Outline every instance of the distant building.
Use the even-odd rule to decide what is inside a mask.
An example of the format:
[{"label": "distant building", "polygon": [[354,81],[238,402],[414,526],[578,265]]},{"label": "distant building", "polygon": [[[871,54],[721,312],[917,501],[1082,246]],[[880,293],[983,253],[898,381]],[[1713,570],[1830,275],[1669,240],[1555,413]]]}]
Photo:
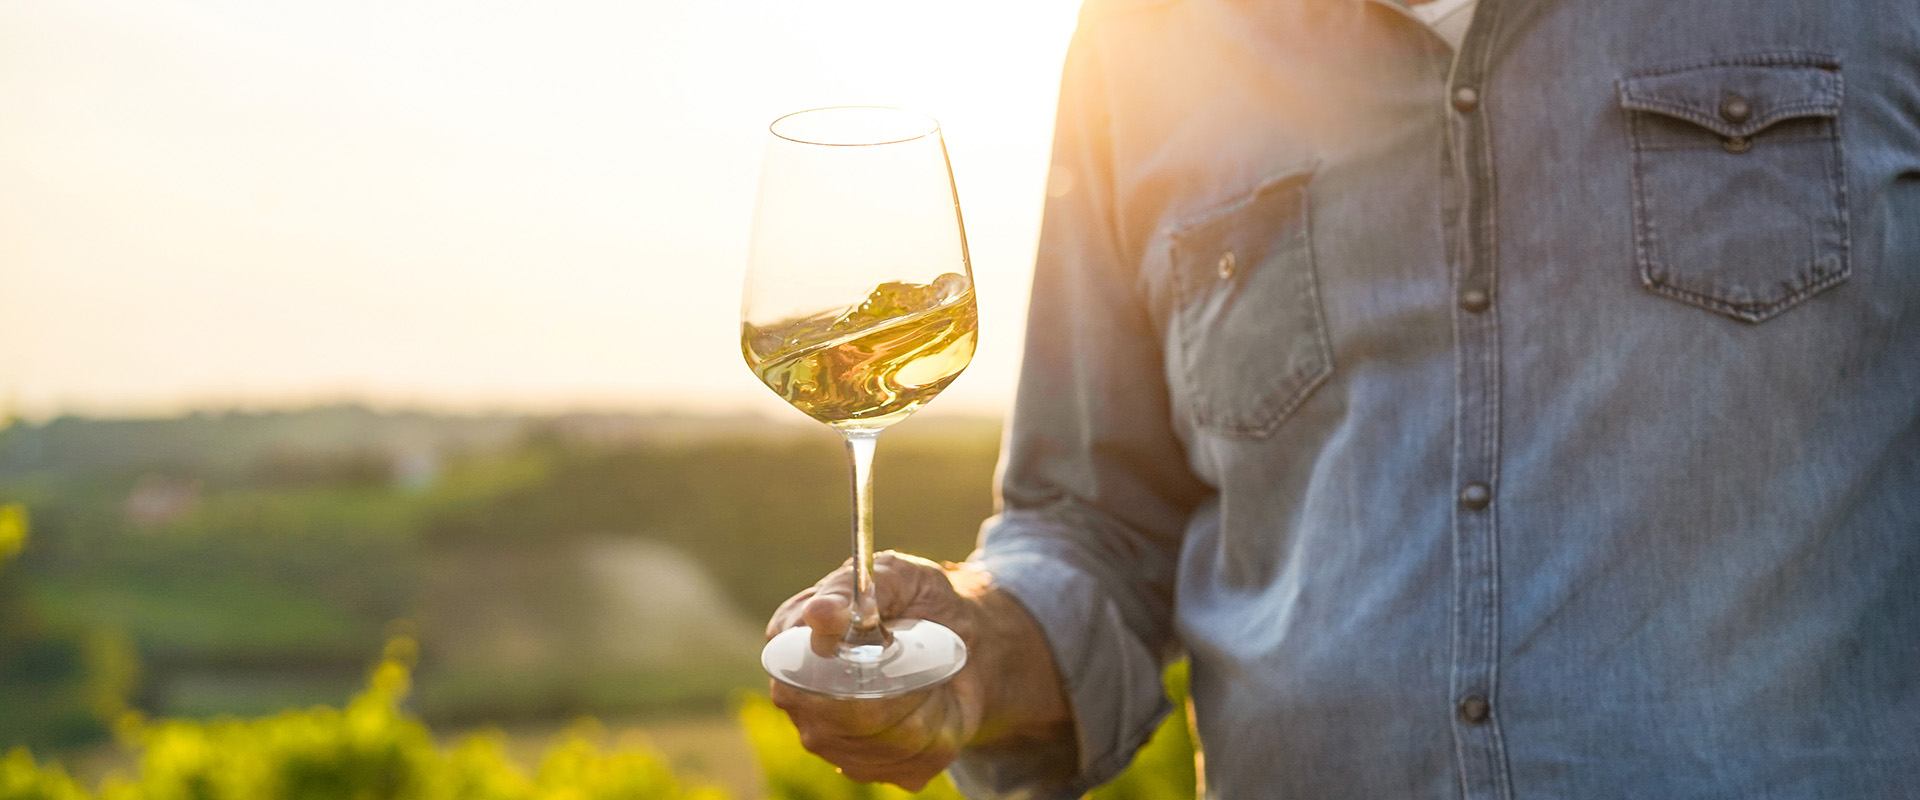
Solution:
[{"label": "distant building", "polygon": [[152,528],[171,524],[195,510],[201,500],[202,483],[156,474],[146,474],[139,478],[123,503],[123,513],[128,522],[139,528]]},{"label": "distant building", "polygon": [[406,449],[395,454],[392,460],[391,473],[393,485],[403,490],[417,492],[428,490],[438,483],[443,467],[443,460],[438,452],[427,448]]}]

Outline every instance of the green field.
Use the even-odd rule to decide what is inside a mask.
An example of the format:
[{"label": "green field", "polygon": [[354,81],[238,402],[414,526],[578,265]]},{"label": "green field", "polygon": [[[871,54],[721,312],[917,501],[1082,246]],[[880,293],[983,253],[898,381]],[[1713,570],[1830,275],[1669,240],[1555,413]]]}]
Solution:
[{"label": "green field", "polygon": [[[750,419],[625,416],[445,417],[340,407],[273,414],[201,414],[157,420],[59,419],[0,431],[0,502],[23,505],[33,522],[32,541],[0,578],[1,601],[42,638],[66,642],[71,682],[86,683],[87,640],[118,641],[126,705],[156,715],[262,714],[288,706],[344,702],[387,637],[400,632],[420,643],[412,708],[435,724],[545,723],[582,714],[656,718],[724,713],[731,693],[760,682],[754,656],[764,618],[780,601],[838,565],[847,555],[848,490],[839,440],[821,427]],[[1000,428],[992,421],[938,418],[902,424],[879,448],[877,513],[881,545],[945,559],[963,559],[992,504],[990,487]],[[0,744],[51,745],[27,726],[0,721]]]}]

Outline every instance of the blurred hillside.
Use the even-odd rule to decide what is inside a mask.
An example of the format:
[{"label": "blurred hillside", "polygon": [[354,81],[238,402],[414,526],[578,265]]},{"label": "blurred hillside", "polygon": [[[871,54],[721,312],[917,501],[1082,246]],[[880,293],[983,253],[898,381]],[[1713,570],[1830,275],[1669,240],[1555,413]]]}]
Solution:
[{"label": "blurred hillside", "polygon": [[[71,643],[64,661],[41,670],[73,672],[98,716],[106,690],[134,709],[162,715],[258,714],[288,706],[343,702],[390,633],[410,634],[421,643],[414,709],[430,722],[452,723],[718,710],[736,687],[763,685],[755,656],[764,619],[778,602],[838,565],[848,555],[846,471],[838,438],[820,426],[701,416],[441,416],[341,406],[282,413],[201,414],[161,420],[59,419],[0,431],[0,503],[19,503],[33,524],[26,549],[0,576],[0,600],[47,637]],[[877,463],[879,545],[946,559],[964,558],[991,503],[990,487],[999,434],[997,421],[927,419],[906,422],[883,440]],[[0,720],[0,745],[68,746],[84,743],[86,731]]]}]

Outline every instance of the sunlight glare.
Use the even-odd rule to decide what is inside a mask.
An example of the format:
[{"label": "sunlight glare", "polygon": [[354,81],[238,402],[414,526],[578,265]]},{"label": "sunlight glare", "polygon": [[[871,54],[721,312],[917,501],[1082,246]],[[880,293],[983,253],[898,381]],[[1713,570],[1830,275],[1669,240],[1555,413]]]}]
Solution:
[{"label": "sunlight glare", "polygon": [[0,320],[0,380],[26,413],[171,413],[194,407],[279,407],[328,399],[452,409],[662,408],[757,409],[770,399],[738,361],[736,315],[756,176],[770,121],[789,112],[834,104],[914,108],[941,120],[968,224],[982,314],[981,355],[936,406],[999,413],[1009,397],[1045,179],[1057,74],[1077,5],[1066,0],[935,2],[576,2],[534,5],[451,2],[254,3],[249,0],[27,0],[0,6],[0,256],[10,305]]}]

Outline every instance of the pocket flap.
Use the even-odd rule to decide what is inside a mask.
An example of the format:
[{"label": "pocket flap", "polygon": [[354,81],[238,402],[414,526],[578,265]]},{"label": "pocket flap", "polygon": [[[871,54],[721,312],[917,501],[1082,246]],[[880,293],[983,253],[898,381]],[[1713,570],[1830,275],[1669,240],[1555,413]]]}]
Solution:
[{"label": "pocket flap", "polygon": [[1242,264],[1251,268],[1265,260],[1270,250],[1294,247],[1306,234],[1303,216],[1305,209],[1305,188],[1311,179],[1313,164],[1261,185],[1250,194],[1206,211],[1184,222],[1171,232],[1178,267],[1183,275],[1191,272],[1210,273],[1215,269],[1217,259],[1231,253]]},{"label": "pocket flap", "polygon": [[1842,82],[1836,58],[1810,54],[1773,54],[1662,69],[1629,76],[1619,82],[1620,103],[1624,108],[1661,114],[1700,125],[1728,138],[1750,136],[1782,120],[1803,117],[1837,117],[1842,101]]}]

